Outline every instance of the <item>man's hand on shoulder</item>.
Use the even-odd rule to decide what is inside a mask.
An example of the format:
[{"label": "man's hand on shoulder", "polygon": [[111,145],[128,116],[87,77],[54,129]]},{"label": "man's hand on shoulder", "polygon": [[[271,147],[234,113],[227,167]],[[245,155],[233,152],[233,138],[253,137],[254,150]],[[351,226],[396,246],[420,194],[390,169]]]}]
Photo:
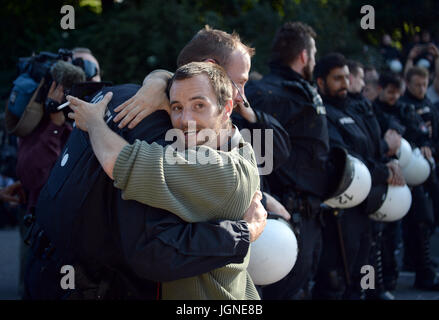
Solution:
[{"label": "man's hand on shoulder", "polygon": [[248,223],[248,227],[250,234],[250,242],[254,242],[262,233],[266,225],[267,217],[267,213],[261,202],[262,196],[261,192],[257,191],[254,195],[251,202],[249,207],[246,212],[243,219]]},{"label": "man's hand on shoulder", "polygon": [[114,122],[119,122],[119,128],[123,128],[128,125],[128,129],[132,129],[145,118],[149,115],[158,110],[166,110],[169,114],[169,100],[166,94],[167,80],[173,76],[170,72],[163,70],[157,70],[149,74],[144,80],[143,85],[135,95],[131,98],[116,108],[114,112],[118,112],[117,116],[114,118]]}]

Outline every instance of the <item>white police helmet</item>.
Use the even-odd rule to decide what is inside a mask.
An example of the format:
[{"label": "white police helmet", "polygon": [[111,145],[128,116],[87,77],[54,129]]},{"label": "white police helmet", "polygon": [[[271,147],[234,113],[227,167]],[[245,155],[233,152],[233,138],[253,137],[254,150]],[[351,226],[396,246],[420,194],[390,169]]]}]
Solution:
[{"label": "white police helmet", "polygon": [[396,155],[398,159],[401,168],[406,166],[409,164],[411,157],[412,153],[412,149],[408,141],[403,138],[402,137],[400,147],[397,151]]},{"label": "white police helmet", "polygon": [[371,188],[371,176],[369,171],[362,161],[348,154],[344,150],[345,154],[344,161],[343,170],[336,188],[330,197],[324,203],[332,208],[350,208],[356,206],[365,200],[369,193]]},{"label": "white police helmet", "polygon": [[253,281],[257,285],[266,285],[274,283],[284,278],[292,269],[296,262],[298,251],[297,239],[290,224],[280,216],[269,213],[266,226],[263,232],[258,239],[251,244],[250,253],[250,261],[248,267],[248,271]]},{"label": "white police helmet", "polygon": [[378,210],[374,213],[369,215],[370,218],[376,221],[385,222],[391,222],[396,221],[402,219],[406,215],[410,208],[412,201],[412,197],[411,192],[407,185],[401,186],[396,186],[388,185],[386,193],[382,197],[382,202]]},{"label": "white police helmet", "polygon": [[410,186],[416,186],[421,184],[425,182],[428,178],[430,174],[431,170],[430,166],[428,162],[421,153],[420,149],[417,148],[412,151],[412,153],[409,164],[402,168],[402,172],[407,184]]}]

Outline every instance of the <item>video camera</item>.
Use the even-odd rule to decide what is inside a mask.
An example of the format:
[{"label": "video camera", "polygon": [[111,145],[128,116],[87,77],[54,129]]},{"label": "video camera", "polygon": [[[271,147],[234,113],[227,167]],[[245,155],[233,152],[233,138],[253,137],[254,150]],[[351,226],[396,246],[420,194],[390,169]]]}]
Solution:
[{"label": "video camera", "polygon": [[37,82],[40,82],[42,78],[46,76],[51,67],[55,62],[59,60],[68,61],[72,59],[72,51],[65,49],[59,49],[57,54],[49,52],[41,52],[37,55],[29,57],[19,58],[18,67],[18,74],[27,73]]},{"label": "video camera", "polygon": [[72,51],[64,49],[59,49],[57,54],[49,52],[41,52],[30,57],[20,58],[17,65],[18,69],[18,77],[14,80],[5,115],[5,119],[6,127],[9,133],[19,136],[24,136],[30,133],[38,124],[45,113],[49,113],[56,112],[56,105],[45,103],[50,100],[46,98],[53,81],[62,85],[64,89],[64,93],[68,93],[75,83],[85,82],[86,78],[85,73],[80,67],[75,66],[71,63],[72,55]]},{"label": "video camera", "polygon": [[60,48],[57,54],[43,51],[38,54],[30,57],[19,58],[18,67],[18,73],[21,75],[26,74],[38,84],[43,78],[45,79],[44,83],[39,90],[35,100],[38,103],[44,103],[47,97],[48,92],[53,80],[53,78],[50,72],[51,69],[54,64],[59,61],[71,61],[73,55],[71,50]]}]

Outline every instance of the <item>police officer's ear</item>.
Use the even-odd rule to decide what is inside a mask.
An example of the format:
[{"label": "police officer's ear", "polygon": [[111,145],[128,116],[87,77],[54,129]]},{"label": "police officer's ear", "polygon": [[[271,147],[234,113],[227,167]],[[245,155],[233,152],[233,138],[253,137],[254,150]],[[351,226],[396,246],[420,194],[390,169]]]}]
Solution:
[{"label": "police officer's ear", "polygon": [[323,78],[320,77],[316,79],[316,82],[320,91],[320,92],[324,93],[325,82]]},{"label": "police officer's ear", "polygon": [[299,56],[300,62],[304,64],[302,65],[307,65],[308,61],[309,61],[309,57],[308,52],[306,49],[304,49],[300,52]]}]

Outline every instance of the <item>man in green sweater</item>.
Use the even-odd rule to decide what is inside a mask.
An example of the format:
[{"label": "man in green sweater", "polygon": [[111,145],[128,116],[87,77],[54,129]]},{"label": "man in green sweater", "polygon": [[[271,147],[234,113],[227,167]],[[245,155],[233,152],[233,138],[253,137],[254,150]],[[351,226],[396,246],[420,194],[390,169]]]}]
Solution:
[{"label": "man in green sweater", "polygon": [[[186,148],[183,152],[176,150],[173,145],[164,148],[160,145],[137,141],[132,146],[107,127],[103,117],[107,103],[111,100],[111,93],[106,95],[103,100],[95,105],[90,104],[73,97],[68,97],[73,113],[69,114],[79,128],[88,132],[94,152],[106,173],[115,180],[115,186],[123,190],[123,199],[130,199],[173,212],[188,223],[216,219],[241,219],[249,205],[253,195],[259,189],[259,177],[255,157],[251,146],[243,140],[238,131],[230,122],[230,115],[233,109],[232,94],[232,85],[224,70],[216,64],[195,62],[186,65],[178,69],[170,82],[169,93],[171,104],[171,120],[174,128],[181,130],[180,136],[185,139],[178,139]],[[249,260],[249,251],[243,263],[228,265],[201,275],[171,282],[163,283],[163,299],[259,299],[258,293],[246,270]]]}]

